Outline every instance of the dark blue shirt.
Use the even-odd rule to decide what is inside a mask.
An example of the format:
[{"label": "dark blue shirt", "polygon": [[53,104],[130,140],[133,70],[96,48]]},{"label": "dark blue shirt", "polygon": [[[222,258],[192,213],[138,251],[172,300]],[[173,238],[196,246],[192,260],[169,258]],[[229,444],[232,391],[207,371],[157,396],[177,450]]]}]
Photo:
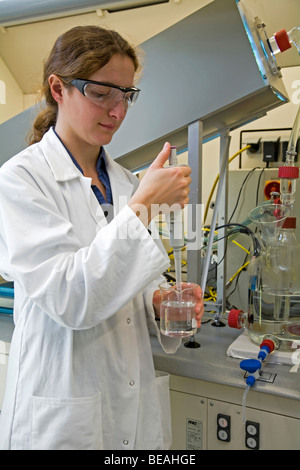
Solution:
[{"label": "dark blue shirt", "polygon": [[[103,147],[101,147],[96,165],[96,169],[98,174],[99,179],[105,187],[106,191],[106,201],[103,195],[99,189],[96,185],[90,185],[98,201],[103,207],[106,216],[107,214],[107,209],[109,212],[109,207],[113,205],[112,194],[110,182],[109,177],[106,166],[106,162],[105,151]],[[84,174],[82,169],[79,164],[71,153],[65,145],[59,136],[54,129],[56,135],[62,143],[67,151],[73,162],[83,175]]]}]

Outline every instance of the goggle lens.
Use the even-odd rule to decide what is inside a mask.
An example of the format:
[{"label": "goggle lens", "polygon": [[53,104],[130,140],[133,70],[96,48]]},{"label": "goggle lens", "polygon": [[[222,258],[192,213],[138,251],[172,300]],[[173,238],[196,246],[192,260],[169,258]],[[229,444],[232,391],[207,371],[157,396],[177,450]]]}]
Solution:
[{"label": "goggle lens", "polygon": [[138,90],[129,91],[125,92],[107,85],[100,85],[91,83],[87,83],[84,87],[84,95],[94,103],[100,106],[105,108],[109,108],[114,106],[122,100],[124,100],[124,104],[128,107],[133,105],[137,99],[139,92]]}]

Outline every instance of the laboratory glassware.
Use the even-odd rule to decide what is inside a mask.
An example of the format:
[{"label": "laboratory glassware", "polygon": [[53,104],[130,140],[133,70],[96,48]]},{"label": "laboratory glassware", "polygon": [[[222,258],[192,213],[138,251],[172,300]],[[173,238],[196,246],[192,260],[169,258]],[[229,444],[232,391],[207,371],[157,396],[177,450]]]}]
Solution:
[{"label": "laboratory glassware", "polygon": [[284,29],[279,31],[269,38],[269,43],[272,51],[274,55],[280,52],[283,52],[292,47],[293,43],[297,49],[297,50],[300,55],[300,27],[294,27],[288,32]]},{"label": "laboratory glassware", "polygon": [[164,335],[174,337],[188,337],[194,335],[197,331],[197,322],[195,316],[195,307],[199,296],[200,286],[194,283],[184,282],[178,287],[178,282],[164,282],[159,285],[160,291],[160,330]]},{"label": "laboratory glassware", "polygon": [[248,311],[246,315],[240,310],[235,309],[230,312],[228,321],[230,326],[241,328],[244,324],[252,341],[259,344],[265,339],[271,339],[274,343],[276,348],[287,351],[294,350],[300,343],[300,245],[295,237],[296,217],[289,217],[289,210],[285,205],[267,204],[259,207],[250,212],[249,217],[261,231],[262,236],[260,253],[252,258],[249,268]]}]

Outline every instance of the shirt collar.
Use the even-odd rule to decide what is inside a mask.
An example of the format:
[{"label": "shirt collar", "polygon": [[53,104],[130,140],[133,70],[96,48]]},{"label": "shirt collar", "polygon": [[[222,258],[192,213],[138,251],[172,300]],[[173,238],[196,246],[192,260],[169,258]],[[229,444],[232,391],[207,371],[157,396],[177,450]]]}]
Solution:
[{"label": "shirt collar", "polygon": [[[105,152],[104,147],[101,147],[99,153],[99,154],[96,165],[97,172],[99,173],[103,167],[106,168],[106,163]],[[81,167],[75,158],[64,143],[60,137],[57,133],[54,127],[53,126],[53,131],[68,153],[68,154],[76,167],[80,170],[80,172],[84,175],[83,171]]]}]

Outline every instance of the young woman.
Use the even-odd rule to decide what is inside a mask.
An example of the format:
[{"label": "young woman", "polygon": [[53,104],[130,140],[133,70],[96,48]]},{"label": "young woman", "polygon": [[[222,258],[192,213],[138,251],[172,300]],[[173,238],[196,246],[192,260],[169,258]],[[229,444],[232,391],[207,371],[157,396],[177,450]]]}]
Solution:
[{"label": "young woman", "polygon": [[[44,93],[47,107],[35,121],[31,145],[6,163],[0,171],[0,272],[3,277],[14,282],[14,316],[15,328],[10,351],[7,385],[0,421],[0,448],[5,449],[161,449],[170,447],[170,424],[167,376],[155,377],[148,328],[154,328],[166,352],[175,352],[179,345],[178,340],[160,336],[155,323],[155,310],[153,303],[162,274],[168,265],[168,260],[159,242],[147,228],[154,215],[150,205],[178,203],[182,206],[188,202],[190,171],[188,167],[162,169],[171,147],[168,142],[152,164],[140,184],[134,176],[111,159],[104,149],[124,120],[128,108],[137,98],[139,91],[133,84],[139,64],[135,51],[118,33],[95,26],[73,28],[58,38],[44,68]],[[199,291],[199,302],[195,308],[199,324],[203,311],[203,302]]]}]

